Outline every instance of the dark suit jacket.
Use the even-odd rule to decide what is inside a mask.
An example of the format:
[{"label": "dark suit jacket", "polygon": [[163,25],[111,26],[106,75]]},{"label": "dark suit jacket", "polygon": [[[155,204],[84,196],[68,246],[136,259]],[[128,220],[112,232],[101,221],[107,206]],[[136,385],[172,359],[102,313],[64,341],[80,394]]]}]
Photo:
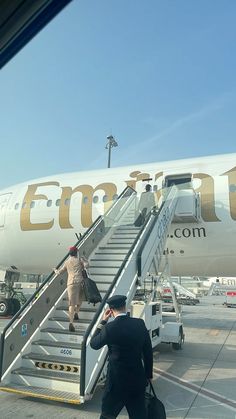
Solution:
[{"label": "dark suit jacket", "polygon": [[143,320],[141,319],[131,318],[127,316],[118,316],[111,322],[104,325],[101,329],[97,329],[91,340],[90,344],[93,349],[99,349],[105,345],[108,345],[109,356],[109,360],[107,380],[106,386],[107,390],[114,389],[116,394],[125,395],[135,394],[144,392],[147,379],[152,378],[153,358],[152,347],[150,337]]}]

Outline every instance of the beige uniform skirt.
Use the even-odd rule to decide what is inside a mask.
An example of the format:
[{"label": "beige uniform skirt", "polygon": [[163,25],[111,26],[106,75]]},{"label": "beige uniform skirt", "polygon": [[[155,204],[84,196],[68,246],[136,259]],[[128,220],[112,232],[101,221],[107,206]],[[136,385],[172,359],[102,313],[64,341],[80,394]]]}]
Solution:
[{"label": "beige uniform skirt", "polygon": [[67,290],[69,303],[69,307],[70,306],[82,305],[81,304],[84,298],[84,293],[81,281],[77,283],[73,283],[73,284],[67,286]]}]

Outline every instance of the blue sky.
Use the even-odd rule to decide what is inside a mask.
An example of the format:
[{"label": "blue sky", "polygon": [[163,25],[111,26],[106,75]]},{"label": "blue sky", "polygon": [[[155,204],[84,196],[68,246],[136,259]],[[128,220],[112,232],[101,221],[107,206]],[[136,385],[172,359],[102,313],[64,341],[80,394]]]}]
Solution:
[{"label": "blue sky", "polygon": [[106,136],[112,133],[120,146],[112,150],[112,166],[118,166],[231,152],[236,152],[236,125],[235,120],[236,98],[236,56],[235,52],[236,32],[236,0],[74,0],[0,71],[0,129],[1,149],[0,188],[26,180],[57,173],[90,169],[105,168],[107,164]]}]

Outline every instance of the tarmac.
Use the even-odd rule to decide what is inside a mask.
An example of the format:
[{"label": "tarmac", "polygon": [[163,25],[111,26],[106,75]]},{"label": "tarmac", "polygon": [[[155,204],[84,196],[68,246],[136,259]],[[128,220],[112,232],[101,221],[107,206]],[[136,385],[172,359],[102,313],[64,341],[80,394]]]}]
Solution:
[{"label": "tarmac", "polygon": [[[153,383],[158,397],[164,403],[168,419],[236,419],[236,308],[227,308],[223,305],[224,297],[202,297],[199,304],[195,306],[184,306],[182,315],[183,319],[185,338],[184,348],[176,352],[170,345],[162,344],[157,347],[154,352],[154,376]],[[79,406],[40,400],[22,396],[0,392],[0,419],[21,419],[30,418],[39,419],[43,418],[58,419],[99,419],[101,399],[103,390],[99,385],[91,401]],[[128,419],[125,408],[118,417],[121,419]],[[0,331],[7,321],[0,319]]]}]

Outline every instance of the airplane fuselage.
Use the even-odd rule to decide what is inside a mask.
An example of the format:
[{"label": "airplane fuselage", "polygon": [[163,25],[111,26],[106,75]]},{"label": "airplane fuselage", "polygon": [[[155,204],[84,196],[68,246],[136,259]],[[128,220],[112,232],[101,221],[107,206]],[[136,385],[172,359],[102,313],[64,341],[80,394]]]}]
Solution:
[{"label": "airplane fuselage", "polygon": [[138,165],[131,167],[118,168],[58,175],[47,177],[24,183],[6,189],[0,192],[0,264],[2,269],[14,265],[20,271],[30,273],[48,273],[60,260],[66,253],[68,246],[76,242],[75,233],[83,233],[99,215],[103,214],[127,185],[131,186],[140,193],[144,187],[143,180],[147,178],[154,188],[154,192],[157,204],[162,198],[163,182],[166,176],[184,174],[191,174],[193,188],[200,196],[201,219],[199,223],[172,223],[166,246],[168,248],[171,271],[172,275],[225,276],[234,276],[236,272],[236,253],[235,246],[236,224],[236,154],[229,155],[206,157],[167,162]]}]

